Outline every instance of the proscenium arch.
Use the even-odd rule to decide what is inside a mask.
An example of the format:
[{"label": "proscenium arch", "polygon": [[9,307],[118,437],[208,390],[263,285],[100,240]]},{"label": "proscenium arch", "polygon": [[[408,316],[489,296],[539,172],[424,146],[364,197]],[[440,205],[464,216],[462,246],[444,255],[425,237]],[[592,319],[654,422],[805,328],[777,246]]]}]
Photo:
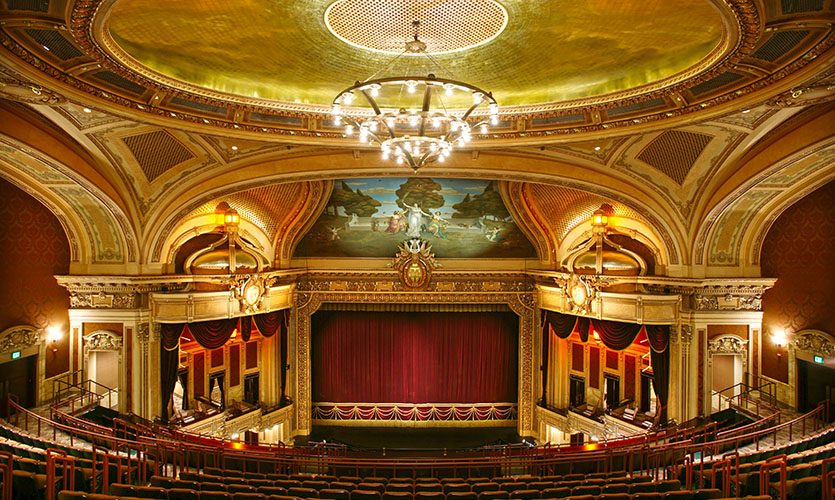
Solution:
[{"label": "proscenium arch", "polygon": [[[362,151],[326,151],[302,153],[246,165],[226,165],[206,172],[187,185],[175,186],[150,213],[142,240],[152,242],[143,255],[144,262],[157,263],[160,258],[160,241],[170,232],[175,220],[198,205],[226,195],[259,186],[298,181],[328,181],[341,178],[368,177],[407,177],[411,175],[408,169],[382,161],[376,152]],[[417,174],[426,177],[507,180],[555,185],[590,192],[632,207],[642,214],[663,240],[668,261],[672,265],[687,264],[683,260],[690,253],[685,250],[683,235],[687,232],[674,214],[675,210],[644,187],[621,179],[617,173],[605,168],[590,172],[589,168],[554,159],[507,151],[464,151],[452,154],[443,165],[435,164],[424,167]],[[242,183],[241,178],[252,179]]]}]

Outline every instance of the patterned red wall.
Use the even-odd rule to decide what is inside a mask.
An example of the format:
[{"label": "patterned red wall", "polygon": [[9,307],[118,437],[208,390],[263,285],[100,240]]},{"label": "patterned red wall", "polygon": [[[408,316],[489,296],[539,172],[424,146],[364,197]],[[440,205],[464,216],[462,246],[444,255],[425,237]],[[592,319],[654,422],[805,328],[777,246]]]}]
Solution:
[{"label": "patterned red wall", "polygon": [[67,237],[55,216],[39,202],[4,179],[0,179],[0,266],[0,330],[20,324],[29,324],[37,327],[58,326],[64,331],[63,339],[57,344],[58,352],[46,351],[46,378],[69,371],[69,349],[70,343],[68,310],[69,300],[67,290],[57,285],[53,275],[68,273],[70,256]]},{"label": "patterned red wall", "polygon": [[[770,337],[774,332],[783,329],[793,332],[804,329],[816,329],[831,333],[835,332],[835,266],[835,180],[818,189],[790,207],[777,219],[765,238],[761,255],[762,276],[777,277],[778,281],[763,297],[762,374],[784,382],[788,382],[788,366],[785,348],[778,349]],[[778,357],[778,351],[782,351],[782,357]]]}]

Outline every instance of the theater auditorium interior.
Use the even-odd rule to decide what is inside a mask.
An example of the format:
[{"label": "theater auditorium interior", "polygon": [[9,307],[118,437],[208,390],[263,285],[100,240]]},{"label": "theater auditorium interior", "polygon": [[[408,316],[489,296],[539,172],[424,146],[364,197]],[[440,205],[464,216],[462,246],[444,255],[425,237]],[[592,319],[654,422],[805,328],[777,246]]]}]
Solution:
[{"label": "theater auditorium interior", "polygon": [[835,464],[835,46],[833,0],[292,0],[0,0],[0,499],[404,500],[833,499]]}]

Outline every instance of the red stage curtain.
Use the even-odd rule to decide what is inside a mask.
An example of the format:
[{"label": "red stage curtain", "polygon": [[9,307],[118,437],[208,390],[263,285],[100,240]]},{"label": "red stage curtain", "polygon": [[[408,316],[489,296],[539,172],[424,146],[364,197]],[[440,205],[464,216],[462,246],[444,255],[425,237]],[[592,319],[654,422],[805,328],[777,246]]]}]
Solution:
[{"label": "red stage curtain", "polygon": [[281,323],[281,331],[279,340],[280,344],[280,359],[281,367],[280,366],[281,399],[280,404],[285,404],[287,398],[286,393],[287,371],[288,347],[289,326],[290,316],[290,309],[284,311],[283,321]]},{"label": "red stage curtain", "polygon": [[655,390],[660,408],[660,422],[664,425],[667,421],[667,412],[669,389],[669,351],[668,347],[670,331],[668,325],[647,325],[646,330],[647,338],[649,339],[651,360],[653,371],[653,382]]},{"label": "red stage curtain", "polygon": [[517,400],[518,364],[518,318],[511,313],[393,313],[320,311],[312,317],[312,398],[314,402],[353,403],[477,403],[512,402]]},{"label": "red stage curtain", "polygon": [[563,339],[567,338],[574,332],[577,325],[578,317],[558,313],[551,311],[543,311],[545,319],[545,324],[544,329],[550,327],[557,336]]}]

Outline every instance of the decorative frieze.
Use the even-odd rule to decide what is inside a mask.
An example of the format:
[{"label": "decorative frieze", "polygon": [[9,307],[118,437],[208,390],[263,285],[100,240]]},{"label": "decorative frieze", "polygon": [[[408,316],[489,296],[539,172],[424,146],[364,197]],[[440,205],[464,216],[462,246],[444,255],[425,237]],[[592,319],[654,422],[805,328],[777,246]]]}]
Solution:
[{"label": "decorative frieze", "polygon": [[795,349],[825,358],[835,358],[835,341],[829,336],[822,332],[810,331],[808,332],[798,332],[795,336],[794,342]]},{"label": "decorative frieze", "polygon": [[712,354],[743,354],[747,353],[747,349],[748,341],[735,336],[727,335],[728,336],[723,336],[708,342],[708,352]]},{"label": "decorative frieze", "polygon": [[708,295],[700,293],[696,293],[693,297],[694,310],[703,311],[730,310],[745,310],[762,311],[762,294],[760,293],[741,295],[727,293],[723,295]]},{"label": "decorative frieze", "polygon": [[110,294],[103,292],[93,293],[95,292],[78,292],[72,291],[69,293],[70,301],[70,307],[75,309],[96,308],[121,309],[133,309],[137,308],[139,302],[135,293],[116,293]]},{"label": "decorative frieze", "polygon": [[120,335],[114,332],[105,330],[100,330],[83,337],[84,341],[84,350],[85,354],[91,351],[120,351],[123,345],[123,341]]},{"label": "decorative frieze", "polygon": [[37,344],[40,340],[40,334],[41,330],[29,325],[19,325],[8,328],[0,333],[0,353],[5,353],[11,351],[16,351],[25,349]]}]

